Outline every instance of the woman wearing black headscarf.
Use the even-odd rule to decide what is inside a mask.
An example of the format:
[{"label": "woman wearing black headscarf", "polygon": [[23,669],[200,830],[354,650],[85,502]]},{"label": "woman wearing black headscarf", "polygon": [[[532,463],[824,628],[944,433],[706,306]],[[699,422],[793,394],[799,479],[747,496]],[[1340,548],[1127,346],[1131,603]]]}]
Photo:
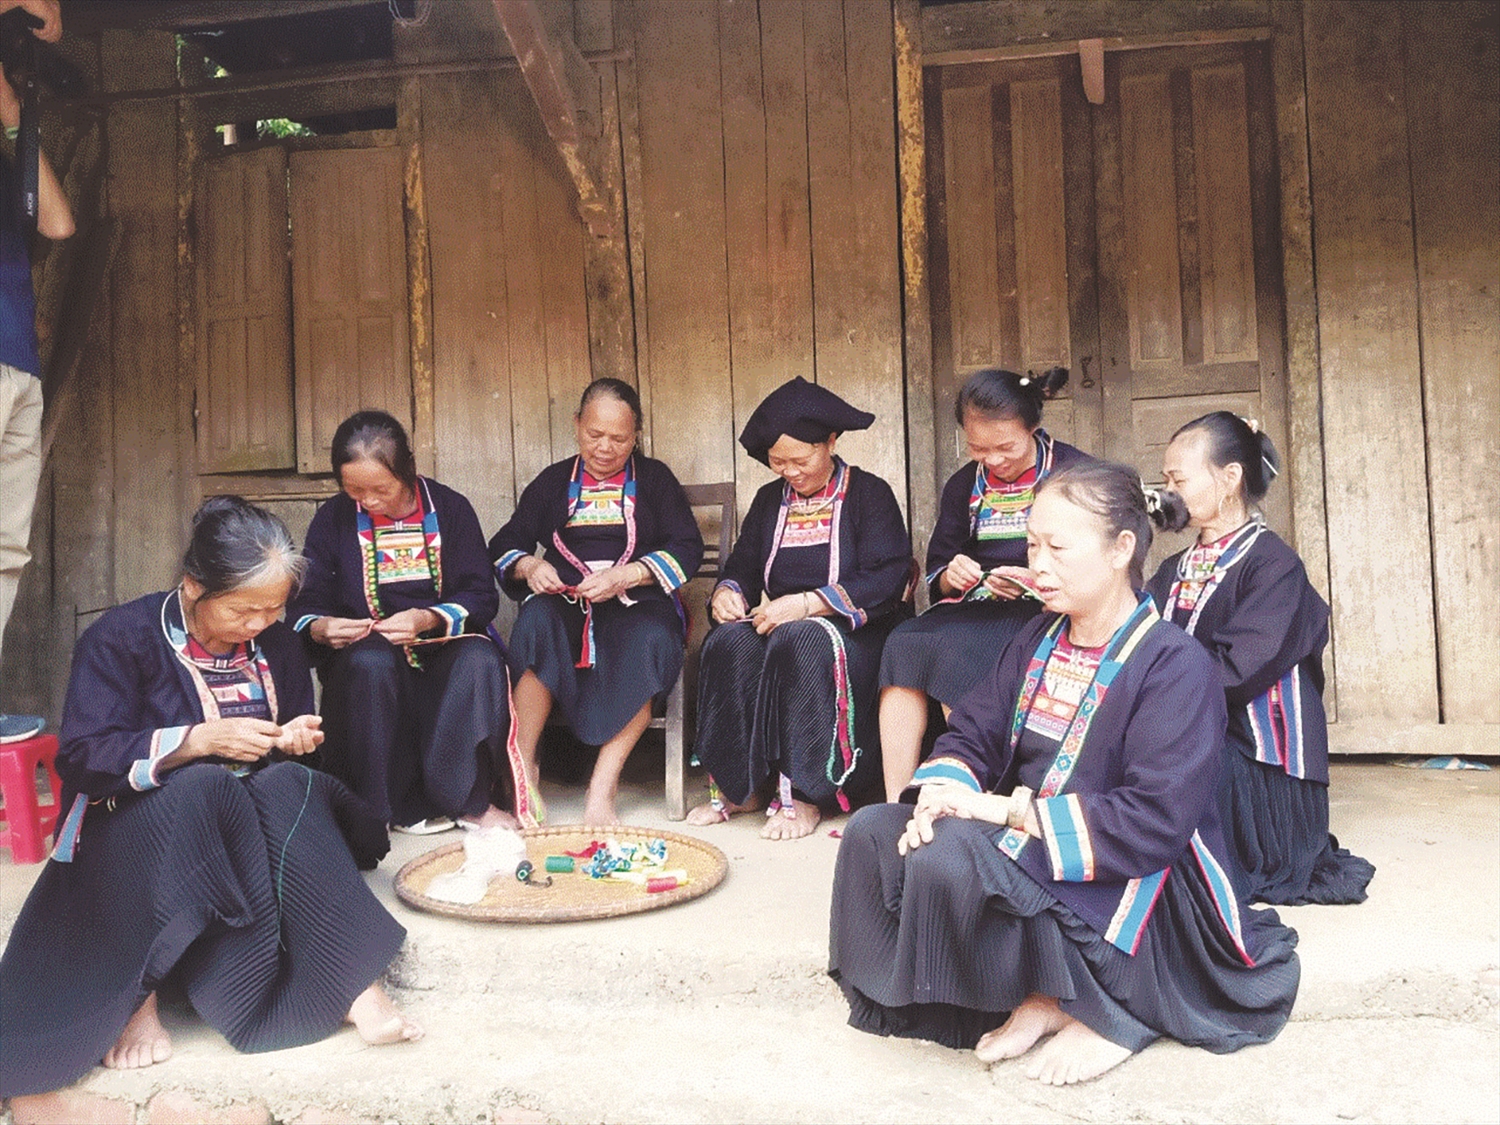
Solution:
[{"label": "woman wearing black headscarf", "polygon": [[845,463],[834,451],[840,433],[869,428],[875,416],[798,377],[777,388],[752,414],[739,438],[744,449],[783,478],[758,490],[709,604],[714,627],[702,646],[695,751],[712,776],[711,800],[690,812],[689,821],[704,826],[759,807],[772,780],[778,779],[764,835],[777,840],[811,834],[821,816],[820,806],[848,803],[846,792],[878,791],[881,777],[875,704],[881,650],[889,630],[910,614],[904,595],[911,567],[909,538],[895,495],[884,479]]}]

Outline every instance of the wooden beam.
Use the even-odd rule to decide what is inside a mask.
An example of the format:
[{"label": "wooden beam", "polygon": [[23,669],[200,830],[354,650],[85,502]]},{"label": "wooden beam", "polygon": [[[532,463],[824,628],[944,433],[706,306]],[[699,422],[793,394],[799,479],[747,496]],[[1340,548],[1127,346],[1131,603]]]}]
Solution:
[{"label": "wooden beam", "polygon": [[1132,0],[1098,0],[1088,3],[1057,3],[1052,0],[1012,0],[1004,4],[986,0],[926,6],[921,13],[922,44],[929,65],[951,52],[976,52],[1022,44],[1056,47],[1059,53],[1074,53],[1078,40],[1093,38],[1158,36],[1270,26],[1274,4],[1269,0],[1155,0],[1150,4]]},{"label": "wooden beam", "polygon": [[1089,103],[1096,105],[1104,104],[1104,40],[1100,38],[1079,40],[1078,48],[1085,95]]},{"label": "wooden beam", "polygon": [[1105,52],[1113,52],[1180,47],[1208,46],[1235,43],[1265,41],[1271,37],[1271,29],[1268,25],[1218,30],[1205,30],[1098,37],[1092,40],[1023,42],[1007,45],[924,53],[924,65],[931,67],[972,63],[1003,62],[1076,54],[1082,42],[1099,42]]},{"label": "wooden beam", "polygon": [[371,0],[258,0],[254,3],[224,3],[220,0],[76,0],[68,0],[65,6],[65,27],[70,34],[93,34],[105,29],[189,31],[269,18],[307,15],[368,4]]},{"label": "wooden beam", "polygon": [[518,59],[527,86],[532,95],[548,133],[559,152],[577,191],[579,214],[595,237],[610,237],[619,227],[618,216],[613,213],[602,170],[599,82],[571,37],[549,29],[535,0],[494,0],[495,10]]}]

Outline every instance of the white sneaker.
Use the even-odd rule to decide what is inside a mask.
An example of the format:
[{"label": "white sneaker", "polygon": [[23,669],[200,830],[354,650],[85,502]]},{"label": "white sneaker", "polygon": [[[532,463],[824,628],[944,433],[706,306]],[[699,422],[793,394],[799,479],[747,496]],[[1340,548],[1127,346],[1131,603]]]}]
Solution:
[{"label": "white sneaker", "polygon": [[421,820],[409,825],[393,825],[392,830],[398,833],[408,834],[416,836],[424,836],[438,834],[452,830],[458,826],[450,817],[435,817]]}]

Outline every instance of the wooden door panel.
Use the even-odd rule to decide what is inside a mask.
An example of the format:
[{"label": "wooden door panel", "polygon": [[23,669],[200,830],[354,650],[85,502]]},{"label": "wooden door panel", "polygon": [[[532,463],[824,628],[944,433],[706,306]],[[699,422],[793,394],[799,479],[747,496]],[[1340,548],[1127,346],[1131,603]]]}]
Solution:
[{"label": "wooden door panel", "polygon": [[288,469],[295,464],[291,349],[289,345],[290,285],[287,258],[285,153],[275,148],[221,157],[204,162],[195,203],[199,301],[202,328],[199,333],[196,417],[199,469],[207,473]]},{"label": "wooden door panel", "polygon": [[409,333],[401,155],[395,148],[301,151],[290,156],[294,331],[297,365],[297,458],[301,472],[325,472],[333,433],[343,418],[360,409],[385,409],[411,429],[411,401]]}]

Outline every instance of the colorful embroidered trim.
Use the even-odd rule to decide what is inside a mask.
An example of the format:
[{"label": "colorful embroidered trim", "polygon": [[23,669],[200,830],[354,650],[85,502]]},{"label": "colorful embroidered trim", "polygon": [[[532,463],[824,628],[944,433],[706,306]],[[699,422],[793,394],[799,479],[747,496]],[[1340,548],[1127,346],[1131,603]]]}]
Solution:
[{"label": "colorful embroidered trim", "polygon": [[[635,550],[637,531],[635,512],[637,489],[633,454],[626,462],[621,504],[626,532],[625,550],[613,565],[623,565],[631,560]],[[591,601],[577,598],[576,587],[569,587],[564,595],[575,604],[583,604],[584,622],[577,668],[594,668],[596,660],[593,620],[593,605]],[[582,502],[584,466],[581,457],[576,457],[568,490],[568,507],[564,525],[571,519]],[[591,573],[591,568],[571,551],[564,542],[559,528],[553,532],[553,545],[581,577]],[[619,600],[627,606],[634,603],[622,593]]]},{"label": "colorful embroidered trim", "polygon": [[1255,962],[1245,946],[1238,903],[1228,876],[1196,830],[1191,838],[1191,845],[1221,920],[1246,965],[1254,968]]},{"label": "colorful embroidered trim", "polygon": [[1094,858],[1089,830],[1079,797],[1074,793],[1054,797],[1037,799],[1034,804],[1051,861],[1054,880],[1070,882],[1091,882],[1095,876]]},{"label": "colorful embroidered trim", "polygon": [[[1140,643],[1161,618],[1149,596],[1143,595],[1130,617],[1113,635],[1078,708],[1060,742],[1058,751],[1037,792],[1038,803],[1058,795],[1071,777],[1093,721],[1113,680]],[[1045,670],[1067,618],[1060,615],[1045,632],[1030,660],[1013,718],[1009,749],[1013,756],[1042,681]],[[1016,829],[1007,829],[996,845],[1012,859],[1017,859],[1030,837]]]},{"label": "colorful embroidered trim", "polygon": [[1167,867],[1151,875],[1130,880],[1104,935],[1108,942],[1131,955],[1135,954],[1147,923],[1171,870]]},{"label": "colorful embroidered trim", "polygon": [[[1033,493],[1052,471],[1054,458],[1054,440],[1040,426],[1033,435],[1037,449]],[[976,463],[976,473],[969,500],[969,537],[973,539],[977,537],[980,509],[985,492],[987,471],[983,463]]]},{"label": "colorful embroidered trim", "polygon": [[828,634],[833,650],[834,664],[835,712],[834,731],[829,752],[826,776],[836,787],[839,806],[844,811],[849,811],[850,805],[843,786],[857,766],[862,751],[854,743],[856,721],[854,696],[849,676],[847,651],[842,634],[836,625],[822,616],[807,619],[819,624]]},{"label": "colorful embroidered trim", "polygon": [[[830,532],[828,586],[836,586],[840,575],[840,529],[844,503],[848,490],[852,470],[841,458],[834,456],[834,473],[825,489],[831,497],[833,507]],[[785,535],[788,510],[796,494],[790,483],[783,484],[783,493],[772,541],[763,570],[763,585],[768,591],[772,567]]]},{"label": "colorful embroidered trim", "polygon": [[[380,605],[376,538],[373,520],[363,506],[356,504],[356,527],[361,551],[362,586],[371,618],[378,621],[385,617]],[[425,478],[418,477],[417,499],[422,504],[422,531],[428,569],[436,596],[440,598],[442,594],[441,537],[437,515]],[[405,657],[410,667],[421,668],[420,661],[413,647],[405,646]]]},{"label": "colorful embroidered trim", "polygon": [[971,768],[961,760],[947,757],[936,757],[922,763],[916,771],[911,784],[917,787],[929,783],[952,783],[961,785],[975,792],[979,792],[982,788]]},{"label": "colorful embroidered trim", "polygon": [[687,582],[688,577],[675,557],[665,550],[659,550],[644,555],[638,560],[648,567],[663,590],[670,593],[678,589]]},{"label": "colorful embroidered trim", "polygon": [[131,788],[139,792],[159,787],[162,783],[158,775],[157,768],[161,759],[171,753],[181,745],[190,729],[190,724],[154,730],[149,745],[148,756],[133,762],[127,776]]},{"label": "colorful embroidered trim", "polygon": [[1280,765],[1289,776],[1305,779],[1306,769],[1300,667],[1295,666],[1265,692],[1246,705],[1251,731],[1255,742],[1256,760],[1269,765]]},{"label": "colorful embroidered trim", "polygon": [[[1257,513],[1247,524],[1230,538],[1216,558],[1213,573],[1204,583],[1194,602],[1189,619],[1184,628],[1189,635],[1194,634],[1204,608],[1230,568],[1242,560],[1266,526],[1262,516]],[[1190,547],[1179,559],[1175,580],[1169,589],[1164,612],[1170,616],[1175,611],[1185,583],[1192,581],[1189,564],[1193,551]]]}]

